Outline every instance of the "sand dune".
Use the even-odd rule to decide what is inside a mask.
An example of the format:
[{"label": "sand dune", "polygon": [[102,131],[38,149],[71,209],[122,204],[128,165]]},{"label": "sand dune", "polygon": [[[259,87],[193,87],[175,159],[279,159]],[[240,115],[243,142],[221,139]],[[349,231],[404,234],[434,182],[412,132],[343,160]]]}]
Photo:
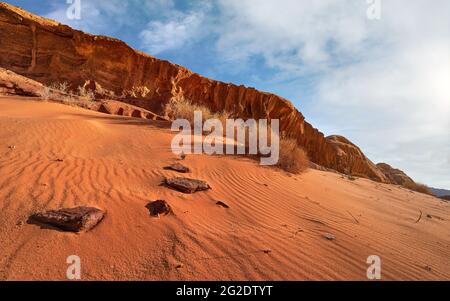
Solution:
[{"label": "sand dune", "polygon": [[[450,203],[395,186],[377,183],[363,179],[352,181],[337,174],[311,170],[300,176],[293,176],[273,168],[259,166],[256,161],[238,157],[188,156],[183,163],[192,169],[191,177],[207,180],[213,190],[186,195],[159,185],[164,177],[177,176],[175,172],[162,169],[177,160],[169,148],[172,135],[166,123],[103,114],[58,104],[37,102],[22,98],[0,98],[0,273],[0,279],[17,280],[66,280],[66,257],[77,254],[82,259],[82,276],[84,280],[306,280],[366,280],[366,260],[369,255],[379,255],[382,260],[382,275],[384,280],[401,279],[450,279]],[[95,206],[107,211],[107,216],[101,224],[90,232],[79,234],[66,233],[26,223],[28,217],[37,211],[83,205]],[[158,199],[168,201],[176,214],[158,219],[150,217],[145,204]],[[228,210],[215,204],[219,200],[231,206]],[[337,238],[331,241],[324,238],[328,232]]]}]

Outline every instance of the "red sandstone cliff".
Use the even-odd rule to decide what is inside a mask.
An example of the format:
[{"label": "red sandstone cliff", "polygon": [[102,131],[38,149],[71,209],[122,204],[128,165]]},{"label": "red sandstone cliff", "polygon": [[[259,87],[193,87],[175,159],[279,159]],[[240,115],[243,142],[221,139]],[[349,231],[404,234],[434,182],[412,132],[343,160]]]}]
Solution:
[{"label": "red sandstone cliff", "polygon": [[385,175],[354,145],[344,138],[325,138],[323,134],[306,122],[302,114],[287,100],[275,95],[258,91],[254,89],[207,79],[180,66],[150,56],[134,50],[121,41],[106,37],[90,35],[50,20],[39,17],[7,4],[0,3],[0,66],[47,85],[52,83],[68,81],[74,89],[89,80],[94,81],[96,86],[101,87],[102,94],[110,98],[136,88],[144,88],[145,96],[128,102],[159,114],[165,104],[173,97],[182,96],[194,102],[204,104],[214,111],[226,110],[243,118],[272,118],[280,119],[281,131],[287,136],[297,139],[298,143],[303,146],[314,163],[348,174],[358,175],[382,182],[389,182]]}]

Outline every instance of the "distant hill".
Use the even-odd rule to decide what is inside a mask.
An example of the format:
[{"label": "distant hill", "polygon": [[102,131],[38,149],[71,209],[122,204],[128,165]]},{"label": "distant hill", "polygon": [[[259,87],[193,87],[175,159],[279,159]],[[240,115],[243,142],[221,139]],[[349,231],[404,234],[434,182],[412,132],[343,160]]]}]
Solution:
[{"label": "distant hill", "polygon": [[433,194],[438,197],[449,196],[450,196],[450,190],[443,189],[431,188],[430,188]]}]

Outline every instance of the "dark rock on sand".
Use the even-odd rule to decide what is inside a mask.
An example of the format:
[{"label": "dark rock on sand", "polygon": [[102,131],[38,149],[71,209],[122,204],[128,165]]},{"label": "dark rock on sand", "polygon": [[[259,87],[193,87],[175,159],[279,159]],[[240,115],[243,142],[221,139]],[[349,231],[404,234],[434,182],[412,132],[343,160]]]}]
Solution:
[{"label": "dark rock on sand", "polygon": [[151,217],[152,216],[158,217],[162,215],[164,216],[172,213],[173,212],[170,206],[166,201],[162,200],[156,200],[158,201],[151,202],[148,204],[147,204],[146,208],[149,209]]},{"label": "dark rock on sand", "polygon": [[221,201],[219,201],[215,204],[222,207],[228,209],[230,208],[228,205]]},{"label": "dark rock on sand", "polygon": [[30,217],[30,221],[53,226],[65,231],[75,232],[88,231],[97,226],[100,221],[104,218],[105,212],[101,210],[96,208],[86,207],[77,207],[75,208],[64,209],[58,210],[53,210],[45,212],[35,214]]},{"label": "dark rock on sand", "polygon": [[165,167],[164,169],[169,170],[171,170],[176,171],[182,173],[189,173],[190,171],[191,170],[187,167],[179,163],[176,163]]},{"label": "dark rock on sand", "polygon": [[194,179],[175,177],[177,178],[166,179],[165,182],[166,185],[174,189],[184,193],[193,193],[210,189],[212,188],[204,181]]}]

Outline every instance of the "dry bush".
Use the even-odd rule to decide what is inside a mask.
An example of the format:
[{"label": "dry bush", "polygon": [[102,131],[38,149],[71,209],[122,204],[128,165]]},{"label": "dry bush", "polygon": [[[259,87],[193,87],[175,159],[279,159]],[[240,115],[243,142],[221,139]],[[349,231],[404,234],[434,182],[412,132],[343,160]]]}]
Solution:
[{"label": "dry bush", "polygon": [[[174,98],[166,105],[164,110],[165,116],[171,119],[187,119],[192,125],[194,122],[194,114],[197,110],[202,112],[203,120],[212,119],[219,119],[223,125],[224,136],[226,133],[226,121],[230,118],[231,114],[227,112],[212,113],[208,107],[194,104],[182,97],[179,98]],[[280,138],[280,154],[277,166],[284,170],[294,174],[299,174],[309,168],[309,160],[305,151],[297,144],[296,140],[292,139]],[[245,147],[247,151],[249,148],[249,129],[245,126],[245,138],[246,136]],[[271,144],[271,137],[269,134],[268,139],[268,143]],[[235,129],[235,140],[236,136],[237,129]]]},{"label": "dry bush", "polygon": [[194,122],[194,113],[197,111],[203,112],[202,113],[203,120],[213,119],[217,119],[221,121],[225,128],[225,121],[229,118],[230,114],[226,112],[212,113],[210,109],[204,106],[193,104],[187,100],[183,96],[178,98],[172,98],[166,105],[164,110],[165,116],[171,119],[187,119],[192,125]]},{"label": "dry bush", "polygon": [[69,85],[68,82],[64,81],[65,82],[57,83],[53,83],[49,86],[50,88],[61,92],[67,94],[68,92]]},{"label": "dry bush", "polygon": [[45,86],[44,87],[41,91],[40,94],[41,99],[45,101],[47,101],[51,99],[52,93],[51,89],[49,87]]},{"label": "dry bush", "polygon": [[88,99],[89,101],[93,101],[95,100],[95,96],[94,92],[89,90],[85,87],[83,86],[79,86],[78,89],[78,95],[81,97]]},{"label": "dry bush", "polygon": [[280,138],[280,145],[279,143],[280,151],[279,161],[277,166],[284,170],[294,174],[299,174],[307,170],[309,166],[309,160],[307,155],[303,148],[302,148],[297,144],[296,140],[287,138]]},{"label": "dry bush", "polygon": [[433,195],[429,187],[426,185],[419,183],[406,183],[404,186],[404,187],[413,191],[430,195]]},{"label": "dry bush", "polygon": [[61,96],[60,98],[60,102],[64,104],[71,105],[75,105],[77,102],[77,98],[74,97],[70,95],[65,95],[67,96]]}]

